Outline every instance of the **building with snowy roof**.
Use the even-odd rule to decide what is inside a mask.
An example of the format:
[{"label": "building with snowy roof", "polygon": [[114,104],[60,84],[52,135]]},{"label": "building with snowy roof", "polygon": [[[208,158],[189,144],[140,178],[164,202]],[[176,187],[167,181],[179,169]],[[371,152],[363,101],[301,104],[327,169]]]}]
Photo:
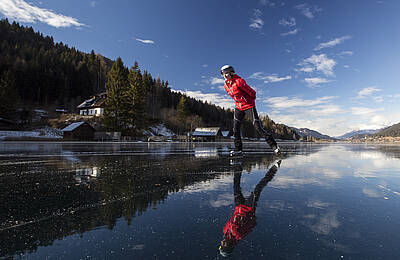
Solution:
[{"label": "building with snowy roof", "polygon": [[80,110],[80,115],[89,116],[100,116],[104,114],[104,110],[106,98],[107,97],[106,92],[102,92],[104,93],[97,94],[86,100],[76,107]]},{"label": "building with snowy roof", "polygon": [[62,128],[63,135],[63,139],[68,140],[84,140],[89,141],[94,139],[95,131],[95,129],[87,123],[82,121],[83,122],[76,122],[69,125],[63,129]]},{"label": "building with snowy roof", "polygon": [[194,141],[211,142],[220,140],[223,136],[221,131],[219,127],[203,127],[201,128],[196,128],[194,132],[192,133],[192,137]]}]

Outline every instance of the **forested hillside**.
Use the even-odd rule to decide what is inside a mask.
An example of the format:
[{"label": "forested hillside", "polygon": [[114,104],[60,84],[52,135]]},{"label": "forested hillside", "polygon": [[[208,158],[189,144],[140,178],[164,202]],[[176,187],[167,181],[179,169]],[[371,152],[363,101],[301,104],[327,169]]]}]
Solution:
[{"label": "forested hillside", "polygon": [[399,137],[400,135],[400,123],[397,123],[378,132],[373,135],[373,136],[378,137]]},{"label": "forested hillside", "polygon": [[93,51],[89,54],[81,52],[62,43],[54,43],[53,38],[34,31],[31,27],[25,27],[21,26],[15,22],[11,24],[6,20],[0,20],[0,51],[1,55],[0,64],[0,76],[3,93],[13,93],[9,95],[2,94],[0,102],[4,104],[4,101],[11,107],[17,104],[35,104],[47,106],[51,104],[55,104],[61,107],[68,107],[72,108],[78,104],[82,99],[97,92],[104,90],[104,85],[106,81],[106,75],[110,67],[112,62],[100,55],[96,55]]},{"label": "forested hillside", "polygon": [[[106,91],[107,95],[104,122],[107,129],[120,131],[128,135],[136,135],[149,125],[161,121],[178,134],[184,133],[199,126],[218,126],[225,130],[232,130],[233,120],[233,111],[194,99],[172,90],[168,86],[168,81],[162,80],[158,77],[154,79],[148,71],[141,71],[136,61],[131,68],[127,68],[119,58],[114,62],[93,51],[89,54],[84,53],[62,43],[54,43],[53,38],[34,31],[31,27],[21,26],[15,22],[10,24],[7,19],[0,21],[0,118],[18,120],[15,111],[34,107],[53,107],[66,108],[70,111],[76,111],[76,106],[84,100],[95,94]],[[296,132],[284,125],[277,124],[265,116],[262,120],[268,130],[274,133],[275,137],[285,139],[298,139]],[[250,122],[245,122],[243,126],[246,136],[256,138],[257,134]]]}]

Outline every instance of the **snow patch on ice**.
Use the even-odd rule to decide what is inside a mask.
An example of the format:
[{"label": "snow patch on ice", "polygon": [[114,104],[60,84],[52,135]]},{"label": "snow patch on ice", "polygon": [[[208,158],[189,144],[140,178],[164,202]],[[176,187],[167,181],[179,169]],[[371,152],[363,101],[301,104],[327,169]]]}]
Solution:
[{"label": "snow patch on ice", "polygon": [[0,131],[0,140],[3,140],[8,137],[13,138],[31,137],[40,138],[63,138],[62,133],[60,129],[56,129],[48,127],[45,128],[37,129],[33,131]]}]

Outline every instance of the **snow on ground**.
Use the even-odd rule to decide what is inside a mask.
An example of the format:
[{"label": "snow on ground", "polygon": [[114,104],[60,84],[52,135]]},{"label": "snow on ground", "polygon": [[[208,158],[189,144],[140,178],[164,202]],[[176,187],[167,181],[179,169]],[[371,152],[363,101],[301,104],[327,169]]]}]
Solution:
[{"label": "snow on ground", "polygon": [[166,128],[164,124],[158,124],[158,125],[150,127],[149,126],[149,130],[147,130],[143,131],[143,134],[147,136],[155,136],[153,135],[162,136],[170,136],[168,137],[175,135],[172,131]]},{"label": "snow on ground", "polygon": [[0,131],[0,140],[3,140],[8,137],[11,138],[36,137],[34,138],[62,138],[62,133],[60,129],[56,129],[48,127],[44,128],[43,128],[32,131]]},{"label": "snow on ground", "polygon": [[[48,127],[45,128],[37,129],[33,131],[0,131],[0,141],[9,138],[22,138],[26,137],[43,138],[50,138],[61,139],[63,136],[61,129],[57,129]],[[147,136],[163,136],[170,137],[176,135],[172,131],[166,128],[164,124],[160,124],[151,127],[147,130],[143,131],[143,134]]]}]

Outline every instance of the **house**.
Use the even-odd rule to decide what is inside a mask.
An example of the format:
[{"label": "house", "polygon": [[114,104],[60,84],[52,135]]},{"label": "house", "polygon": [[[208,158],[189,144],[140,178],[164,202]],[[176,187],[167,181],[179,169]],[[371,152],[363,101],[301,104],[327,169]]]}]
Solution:
[{"label": "house", "polygon": [[223,137],[221,131],[219,127],[205,127],[201,128],[196,128],[194,132],[192,133],[192,137],[194,141],[209,142],[213,142],[218,141]]},{"label": "house", "polygon": [[104,110],[106,98],[107,97],[106,92],[102,92],[104,93],[97,94],[86,100],[76,107],[80,110],[80,115],[89,116],[100,116],[104,114]]},{"label": "house", "polygon": [[87,123],[85,122],[75,122],[62,129],[63,135],[63,139],[68,140],[87,140],[85,141],[93,140],[94,138],[95,133],[95,129]]}]

